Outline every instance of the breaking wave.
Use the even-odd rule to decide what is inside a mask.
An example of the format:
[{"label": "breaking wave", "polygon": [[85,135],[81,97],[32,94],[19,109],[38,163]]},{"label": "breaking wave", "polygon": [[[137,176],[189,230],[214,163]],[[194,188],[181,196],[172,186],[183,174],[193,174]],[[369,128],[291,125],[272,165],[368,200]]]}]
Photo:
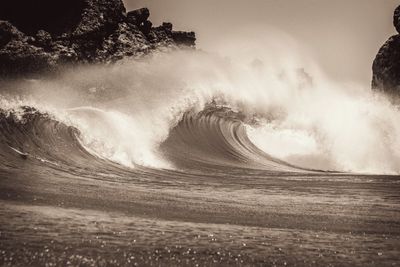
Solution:
[{"label": "breaking wave", "polygon": [[98,168],[100,164],[105,169],[109,164],[113,169],[117,163],[131,168],[142,167],[173,169],[177,168],[186,170],[195,169],[199,170],[206,169],[233,167],[252,168],[274,171],[302,171],[301,169],[269,156],[251,143],[247,136],[245,127],[236,114],[227,108],[214,106],[194,115],[191,111],[186,112],[176,126],[172,128],[167,138],[159,144],[158,150],[152,148],[152,144],[142,137],[140,131],[132,132],[135,126],[131,124],[131,119],[122,114],[112,112],[108,113],[94,108],[84,108],[69,110],[74,119],[79,112],[79,121],[74,125],[84,125],[79,129],[74,126],[70,126],[56,119],[51,115],[40,112],[32,107],[22,106],[18,111],[2,112],[0,119],[2,144],[0,149],[4,167],[20,163],[20,158],[31,159],[60,168],[68,168],[77,170],[81,168]]},{"label": "breaking wave", "polygon": [[384,97],[353,83],[340,83],[330,80],[309,60],[300,59],[295,46],[283,48],[273,44],[260,50],[252,49],[250,54],[233,53],[225,57],[199,51],[179,51],[167,54],[156,54],[142,60],[132,61],[128,60],[112,66],[83,66],[68,70],[58,76],[39,80],[22,80],[2,82],[0,130],[2,167],[16,166],[18,160],[26,153],[29,159],[37,159],[44,164],[51,164],[55,168],[80,170],[92,165],[101,168],[153,169],[203,171],[228,168],[257,169],[278,172],[326,171],[386,174],[400,174],[400,118],[398,108]]}]

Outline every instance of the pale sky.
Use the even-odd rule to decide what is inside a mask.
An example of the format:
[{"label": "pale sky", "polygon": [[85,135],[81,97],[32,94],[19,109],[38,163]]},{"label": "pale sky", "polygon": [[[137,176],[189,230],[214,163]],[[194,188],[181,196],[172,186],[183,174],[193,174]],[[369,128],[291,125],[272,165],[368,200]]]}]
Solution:
[{"label": "pale sky", "polygon": [[227,32],[233,33],[237,27],[251,27],[255,24],[259,27],[273,27],[285,32],[312,51],[317,62],[326,73],[334,79],[346,81],[357,81],[368,87],[371,79],[371,68],[372,62],[378,50],[388,37],[396,33],[392,23],[392,18],[395,7],[400,4],[397,0],[256,0],[124,0],[128,11],[134,9],[142,7],[149,7],[151,15],[150,19],[156,26],[165,21],[173,22],[175,29],[195,31],[197,36],[197,48],[209,51],[213,51],[213,41],[216,37],[223,38]]}]

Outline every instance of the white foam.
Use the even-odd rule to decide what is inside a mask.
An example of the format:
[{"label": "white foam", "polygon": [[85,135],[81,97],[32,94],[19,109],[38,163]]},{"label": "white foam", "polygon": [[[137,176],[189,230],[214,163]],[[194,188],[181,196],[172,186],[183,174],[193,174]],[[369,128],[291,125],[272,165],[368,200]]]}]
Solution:
[{"label": "white foam", "polygon": [[55,81],[37,81],[33,83],[20,85],[36,100],[61,111],[67,109],[66,118],[81,131],[83,142],[98,154],[131,167],[137,164],[167,169],[171,165],[163,159],[157,150],[159,144],[166,138],[171,127],[175,125],[182,112],[195,105],[199,109],[213,99],[218,99],[230,106],[247,114],[248,118],[258,117],[259,126],[249,125],[249,137],[256,145],[269,154],[298,165],[313,168],[342,171],[381,173],[400,173],[400,112],[389,101],[356,84],[334,81],[325,76],[312,59],[309,53],[288,36],[271,30],[266,33],[258,32],[256,36],[246,36],[245,40],[225,40],[225,49],[220,49],[220,55],[201,52],[179,51],[168,54],[158,54],[141,61],[127,61],[111,66],[92,66],[71,70]]}]

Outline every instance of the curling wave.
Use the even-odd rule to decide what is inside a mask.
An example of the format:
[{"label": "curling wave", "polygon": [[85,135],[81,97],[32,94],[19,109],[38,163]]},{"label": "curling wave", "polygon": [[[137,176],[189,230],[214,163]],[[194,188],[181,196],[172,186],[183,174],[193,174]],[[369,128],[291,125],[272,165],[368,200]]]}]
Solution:
[{"label": "curling wave", "polygon": [[[28,150],[35,144],[43,144],[37,154],[49,161],[66,161],[66,155],[74,159],[73,166],[92,166],[87,158],[102,165],[107,162],[132,169],[137,168],[203,170],[209,168],[226,170],[234,168],[298,172],[316,170],[340,172],[382,174],[400,174],[400,123],[399,108],[385,98],[355,84],[338,83],[325,77],[316,66],[298,59],[295,49],[282,49],[280,41],[277,50],[263,48],[247,57],[235,52],[227,59],[215,55],[192,51],[179,51],[169,54],[157,54],[142,61],[127,61],[111,66],[85,66],[68,70],[56,77],[45,78],[41,80],[19,80],[0,84],[2,91],[0,102],[3,111],[18,110],[18,106],[28,106],[39,111],[41,115],[50,114],[45,124],[43,116],[30,122],[32,135],[25,136],[30,144],[32,138],[44,138],[24,148]],[[4,142],[22,153],[23,137],[17,132],[18,142],[14,144],[13,134],[9,132]],[[49,144],[58,150],[42,156]],[[74,144],[69,147],[53,143],[61,140],[65,144]],[[59,127],[67,127],[68,131],[59,132]],[[79,156],[72,150],[73,146],[79,151]],[[15,151],[7,146],[4,151]],[[286,52],[294,50],[294,55]]]},{"label": "curling wave", "polygon": [[262,169],[272,171],[299,171],[302,170],[278,159],[273,158],[258,148],[249,140],[243,120],[244,116],[237,112],[232,111],[229,107],[210,105],[200,112],[190,111],[185,113],[177,125],[171,131],[167,139],[162,143],[161,148],[165,155],[178,166],[190,169],[207,167],[212,168],[219,168],[234,167]]},{"label": "curling wave", "polygon": [[[31,171],[35,170],[35,166],[45,166],[60,171],[75,174],[81,170],[98,168],[100,170],[104,168],[105,160],[95,156],[82,146],[79,140],[79,130],[74,127],[69,126],[53,118],[48,114],[42,113],[31,107],[24,106],[16,111],[2,111],[0,114],[0,124],[1,128],[0,135],[0,148],[1,166],[3,170],[12,169]],[[21,162],[21,158],[27,160]],[[111,163],[111,166],[116,164]]]},{"label": "curling wave", "polygon": [[[104,146],[87,141],[82,130],[67,124],[46,113],[42,113],[33,107],[23,106],[18,110],[0,112],[0,123],[1,127],[0,136],[1,144],[0,153],[2,168],[26,168],[27,163],[21,164],[21,158],[36,164],[43,164],[53,169],[78,175],[82,169],[102,171],[106,173],[115,171],[119,168],[130,167],[142,167],[139,162],[126,162],[118,160],[115,150],[122,149],[117,147],[107,149],[114,149],[114,153],[106,154]],[[243,121],[243,116],[226,107],[212,105],[197,113],[192,110],[186,112],[159,147],[160,153],[169,168],[199,171],[222,169],[229,167],[234,168],[244,168],[265,170],[274,172],[281,171],[290,172],[303,170],[268,155],[259,149],[248,139]],[[101,115],[105,121],[108,116],[98,109],[82,108],[80,114],[84,113],[94,119],[98,126]],[[69,112],[76,113],[77,108]],[[113,133],[118,136],[118,131]]]}]

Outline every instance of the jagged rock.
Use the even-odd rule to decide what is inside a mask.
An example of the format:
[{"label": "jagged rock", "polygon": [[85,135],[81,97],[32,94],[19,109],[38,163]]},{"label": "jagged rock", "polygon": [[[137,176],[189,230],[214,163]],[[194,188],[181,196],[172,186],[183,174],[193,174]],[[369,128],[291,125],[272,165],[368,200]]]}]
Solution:
[{"label": "jagged rock", "polygon": [[[125,57],[133,56],[149,52],[150,44],[142,32],[137,29],[133,29],[126,23],[120,23],[116,31],[106,39],[104,41],[101,48],[97,50],[96,55],[97,58],[102,58],[104,62],[108,60],[113,61],[121,59]],[[109,54],[113,54],[113,58],[109,58]]]},{"label": "jagged rock", "polygon": [[124,6],[121,0],[80,0],[84,2],[83,6],[84,6],[81,19],[73,33],[73,36],[76,37],[88,35],[103,36],[109,34],[119,23],[125,19],[124,15],[126,11]]},{"label": "jagged rock", "polygon": [[36,35],[34,39],[34,41],[38,46],[42,47],[46,47],[46,48],[50,46],[52,41],[52,37],[51,37],[50,33],[47,32],[43,30],[39,30]]},{"label": "jagged rock", "polygon": [[173,27],[172,23],[167,22],[163,22],[162,26],[161,27],[166,31],[167,31],[171,32],[173,28]]},{"label": "jagged rock", "polygon": [[150,15],[150,13],[148,9],[146,8],[142,8],[140,9],[128,12],[127,15],[127,22],[128,22],[134,25],[139,26],[143,23],[147,21]]},{"label": "jagged rock", "polygon": [[0,21],[0,47],[2,47],[11,41],[12,39],[19,40],[23,39],[24,36],[25,35],[21,32],[15,27],[10,23],[6,21]]},{"label": "jagged rock", "polygon": [[16,74],[25,73],[33,73],[44,68],[51,69],[56,63],[54,59],[50,54],[45,52],[42,48],[35,47],[22,40],[12,40],[3,47],[0,51],[0,76],[11,76]]},{"label": "jagged rock", "polygon": [[7,76],[22,72],[30,72],[45,66],[50,68],[54,62],[53,58],[41,48],[39,48],[28,43],[29,38],[8,22],[4,21],[0,21],[0,76]]},{"label": "jagged rock", "polygon": [[179,45],[189,46],[191,47],[195,46],[196,37],[194,32],[172,31],[172,37],[175,42]]},{"label": "jagged rock", "polygon": [[390,38],[380,49],[373,63],[373,73],[372,88],[392,93],[400,94],[400,35],[395,35]]},{"label": "jagged rock", "polygon": [[143,24],[139,26],[140,31],[144,34],[147,35],[149,34],[152,28],[152,22],[148,21],[146,21],[142,23]]},{"label": "jagged rock", "polygon": [[400,6],[398,6],[395,10],[393,20],[394,27],[396,28],[397,32],[399,32],[400,34]]},{"label": "jagged rock", "polygon": [[152,28],[148,36],[152,43],[162,43],[166,46],[175,45],[179,46],[194,47],[196,39],[194,32],[172,31],[173,27],[172,23],[165,22],[160,26]]},{"label": "jagged rock", "polygon": [[131,11],[127,13],[127,19],[126,17],[127,22],[133,25],[138,26],[139,29],[143,34],[148,35],[152,29],[152,25],[151,21],[148,21],[150,14],[149,10],[146,8],[142,8],[137,10]]},{"label": "jagged rock", "polygon": [[[386,42],[380,49],[373,63],[372,70],[373,70],[372,87],[375,90],[379,90],[394,96],[400,96],[400,34],[392,36]],[[396,8],[394,15],[394,24],[398,31],[399,24],[399,20],[400,6]]]},{"label": "jagged rock", "polygon": [[73,63],[78,61],[78,56],[76,52],[72,47],[68,47],[62,44],[64,43],[61,42],[54,42],[56,43],[52,43],[51,51],[53,51],[58,63]]},{"label": "jagged rock", "polygon": [[1,0],[0,5],[0,76],[6,76],[15,74],[22,75],[37,72],[43,70],[55,70],[63,64],[113,62],[126,57],[135,57],[143,55],[162,47],[172,47],[185,46],[194,47],[195,41],[194,33],[172,32],[172,24],[166,23],[158,27],[152,27],[152,23],[148,20],[150,13],[147,8],[138,9],[127,13],[121,0],[38,0],[34,1],[16,0]]}]

